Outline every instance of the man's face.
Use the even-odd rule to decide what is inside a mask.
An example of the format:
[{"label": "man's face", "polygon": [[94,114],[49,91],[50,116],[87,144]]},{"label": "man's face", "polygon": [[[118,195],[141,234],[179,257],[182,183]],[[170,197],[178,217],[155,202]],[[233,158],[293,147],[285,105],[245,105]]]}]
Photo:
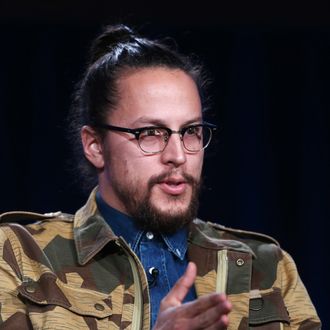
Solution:
[{"label": "man's face", "polygon": [[[142,226],[150,230],[155,230],[172,232],[189,222],[196,216],[198,204],[198,191],[203,161],[203,151],[195,153],[190,153],[185,150],[178,134],[172,134],[164,151],[157,154],[146,154],[139,147],[138,142],[132,134],[121,132],[109,131],[102,143],[102,153],[104,165],[99,172],[99,187],[101,195],[108,204],[140,221]],[[147,68],[139,70],[130,71],[120,77],[117,85],[119,94],[118,105],[108,116],[107,124],[129,128],[138,128],[148,126],[165,126],[176,131],[188,125],[201,123],[202,118],[200,97],[195,83],[187,74],[180,70],[174,70],[163,68]]]}]

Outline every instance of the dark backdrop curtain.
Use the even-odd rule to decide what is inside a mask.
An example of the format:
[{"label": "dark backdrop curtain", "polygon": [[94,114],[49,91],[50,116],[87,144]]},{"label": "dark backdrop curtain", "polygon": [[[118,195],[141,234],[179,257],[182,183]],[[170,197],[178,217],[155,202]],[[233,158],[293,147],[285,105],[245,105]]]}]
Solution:
[{"label": "dark backdrop curtain", "polygon": [[[329,248],[326,248],[327,222],[330,216],[329,205],[330,93],[330,27],[254,27],[248,26],[178,27],[158,24],[146,26],[141,30],[151,36],[174,36],[181,50],[198,54],[205,63],[213,78],[213,83],[210,89],[212,109],[215,114],[211,120],[223,127],[216,144],[208,152],[204,167],[205,185],[202,193],[200,215],[203,219],[218,222],[231,227],[264,232],[275,237],[294,258],[304,281],[326,327],[329,320],[325,295],[330,292],[327,269]],[[73,212],[84,203],[85,196],[69,162],[70,150],[65,135],[65,120],[70,104],[70,95],[83,69],[89,42],[99,30],[99,26],[28,24],[2,24],[0,31],[1,44],[0,59],[0,114],[1,172],[0,212],[23,209],[41,212],[58,211]]]}]

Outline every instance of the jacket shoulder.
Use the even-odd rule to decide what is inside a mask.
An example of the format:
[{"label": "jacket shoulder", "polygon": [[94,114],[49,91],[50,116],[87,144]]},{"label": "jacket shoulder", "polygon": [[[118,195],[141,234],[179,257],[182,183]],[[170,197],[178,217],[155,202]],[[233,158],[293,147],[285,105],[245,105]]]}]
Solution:
[{"label": "jacket shoulder", "polygon": [[43,213],[38,213],[26,211],[11,211],[0,214],[0,225],[5,224],[15,223],[23,225],[33,224],[39,222],[57,221],[66,222],[73,222],[74,216],[70,214],[64,213],[60,211],[55,212]]},{"label": "jacket shoulder", "polygon": [[224,239],[231,239],[243,241],[248,241],[252,240],[254,241],[258,241],[262,243],[274,244],[279,247],[280,245],[278,241],[272,237],[268,235],[262,233],[233,228],[229,227],[216,223],[207,221],[208,222],[198,219],[194,221],[197,226],[201,227],[202,230],[207,232],[212,233],[212,231],[217,231],[217,236],[219,235]]}]

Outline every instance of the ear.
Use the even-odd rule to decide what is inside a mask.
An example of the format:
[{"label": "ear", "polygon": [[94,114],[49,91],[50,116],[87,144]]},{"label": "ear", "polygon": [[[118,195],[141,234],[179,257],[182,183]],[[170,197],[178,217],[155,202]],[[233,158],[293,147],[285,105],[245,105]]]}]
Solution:
[{"label": "ear", "polygon": [[101,140],[98,134],[89,126],[83,126],[82,130],[81,131],[81,138],[83,146],[85,156],[97,169],[101,169],[104,167],[104,163],[103,150]]}]

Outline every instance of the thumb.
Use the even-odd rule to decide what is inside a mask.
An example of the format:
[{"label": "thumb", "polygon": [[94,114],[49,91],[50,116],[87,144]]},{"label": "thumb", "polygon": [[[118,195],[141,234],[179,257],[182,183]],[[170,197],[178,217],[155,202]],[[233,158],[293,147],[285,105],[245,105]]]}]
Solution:
[{"label": "thumb", "polygon": [[169,292],[163,299],[160,306],[160,312],[166,310],[167,308],[174,307],[181,305],[185,297],[194,283],[196,276],[197,270],[196,266],[193,262],[189,262],[185,272],[179,279],[173,287]]}]

